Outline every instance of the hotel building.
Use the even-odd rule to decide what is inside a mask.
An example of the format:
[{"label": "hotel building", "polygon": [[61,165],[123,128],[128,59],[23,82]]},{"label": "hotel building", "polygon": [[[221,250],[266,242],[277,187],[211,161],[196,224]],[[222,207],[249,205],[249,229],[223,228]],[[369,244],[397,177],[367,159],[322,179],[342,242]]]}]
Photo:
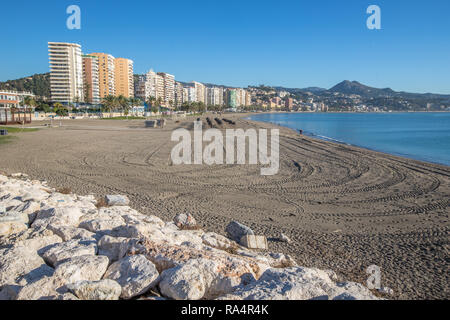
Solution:
[{"label": "hotel building", "polygon": [[102,99],[109,95],[116,96],[115,75],[115,58],[111,55],[103,53],[93,53],[89,55],[98,57],[99,67],[99,80],[100,98]]},{"label": "hotel building", "polygon": [[99,74],[99,70],[98,57],[94,56],[87,55],[83,55],[82,58],[83,62],[84,94],[84,102],[92,104],[99,104],[100,102]]},{"label": "hotel building", "polygon": [[67,104],[73,102],[83,100],[83,70],[81,48],[80,44],[69,43],[49,42],[48,45],[50,69],[50,81],[51,101]]},{"label": "hotel building", "polygon": [[116,58],[114,62],[115,62],[115,95],[119,97],[121,95],[128,98],[134,97],[134,78],[133,65],[133,61],[128,59],[122,58]]}]

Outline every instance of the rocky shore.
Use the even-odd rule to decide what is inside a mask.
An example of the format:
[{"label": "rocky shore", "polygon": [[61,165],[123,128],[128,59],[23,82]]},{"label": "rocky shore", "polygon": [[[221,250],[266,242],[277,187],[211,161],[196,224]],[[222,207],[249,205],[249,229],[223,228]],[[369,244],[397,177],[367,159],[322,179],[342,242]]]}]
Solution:
[{"label": "rocky shore", "polygon": [[[57,300],[180,299],[263,300],[280,299],[378,299],[373,293],[361,284],[350,282],[341,282],[333,271],[300,267],[290,256],[265,250],[251,250],[230,239],[215,233],[204,231],[191,214],[178,214],[171,223],[154,216],[144,215],[128,206],[128,199],[124,196],[108,196],[100,200],[92,196],[82,196],[57,192],[44,181],[30,180],[23,174],[16,174],[9,177],[0,175],[0,300],[28,300],[53,299]],[[236,226],[228,226],[236,236]]]}]

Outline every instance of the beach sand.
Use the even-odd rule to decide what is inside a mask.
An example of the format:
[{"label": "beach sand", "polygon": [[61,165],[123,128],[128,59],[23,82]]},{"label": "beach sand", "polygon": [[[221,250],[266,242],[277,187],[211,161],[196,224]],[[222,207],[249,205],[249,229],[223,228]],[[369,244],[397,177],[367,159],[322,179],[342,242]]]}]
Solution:
[{"label": "beach sand", "polygon": [[[244,120],[241,115],[227,115],[222,116],[236,121],[236,126],[225,124],[218,128],[280,128],[280,172],[274,176],[260,176],[260,165],[190,165],[172,166],[170,159],[171,148],[176,144],[169,140],[173,129],[181,127],[192,130],[194,118],[180,119],[178,123],[170,119],[165,129],[146,129],[142,121],[85,120],[64,120],[62,128],[46,128],[36,132],[22,133],[10,143],[0,145],[0,169],[5,173],[24,172],[34,179],[47,180],[50,185],[56,188],[66,187],[79,194],[125,194],[130,197],[133,207],[144,213],[156,215],[166,220],[172,219],[177,213],[190,211],[207,230],[225,234],[225,227],[233,219],[250,226],[257,234],[268,236],[270,250],[292,255],[301,266],[331,269],[346,279],[365,283],[367,278],[366,270],[372,263],[381,267],[381,284],[394,290],[394,299],[449,299],[449,251],[450,167],[425,163],[302,136],[291,130],[268,124]],[[276,241],[282,232],[292,240],[290,244]],[[36,121],[32,126],[41,126]]]}]

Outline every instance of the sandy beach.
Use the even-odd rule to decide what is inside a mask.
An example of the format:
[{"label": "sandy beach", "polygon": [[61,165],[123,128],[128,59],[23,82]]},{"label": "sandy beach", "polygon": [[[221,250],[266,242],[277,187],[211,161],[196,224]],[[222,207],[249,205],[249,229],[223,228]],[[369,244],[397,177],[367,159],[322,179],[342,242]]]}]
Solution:
[{"label": "sandy beach", "polygon": [[[193,129],[194,117],[177,121],[169,120],[165,129],[146,129],[143,121],[83,120],[63,120],[63,127],[43,128],[36,132],[21,133],[9,143],[0,145],[0,170],[7,174],[22,172],[34,179],[47,180],[50,186],[68,189],[77,194],[124,194],[129,196],[133,207],[146,214],[153,214],[169,221],[179,212],[190,212],[205,229],[225,235],[225,226],[234,219],[249,226],[257,233],[268,237],[270,250],[291,254],[301,266],[335,270],[341,277],[364,283],[368,277],[365,270],[374,263],[382,269],[382,285],[392,288],[396,299],[446,299],[450,297],[449,282],[449,251],[450,167],[426,163],[302,136],[291,130],[279,127],[280,131],[280,172],[274,176],[260,176],[260,166],[250,165],[171,165],[170,154],[175,143],[170,141],[171,132],[177,128]],[[243,114],[222,116],[237,122],[235,126],[226,123],[216,128],[271,128],[275,125],[244,120]],[[282,232],[293,241],[289,244],[276,241]],[[35,122],[31,126],[38,127],[45,123]]]}]

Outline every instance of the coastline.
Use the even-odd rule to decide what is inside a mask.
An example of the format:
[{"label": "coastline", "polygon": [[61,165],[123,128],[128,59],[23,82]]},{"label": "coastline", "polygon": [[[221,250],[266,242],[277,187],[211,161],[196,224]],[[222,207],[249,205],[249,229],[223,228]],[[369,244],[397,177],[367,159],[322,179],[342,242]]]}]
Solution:
[{"label": "coastline", "polygon": [[[410,154],[395,152],[384,151],[380,149],[370,147],[356,144],[354,144],[331,137],[324,136],[313,133],[308,132],[304,132],[303,135],[314,139],[318,139],[322,141],[325,141],[364,149],[369,151],[376,152],[388,155],[402,158],[413,161],[417,161],[425,163],[443,166],[450,167],[450,164],[446,164],[441,162],[424,159],[423,157]],[[256,122],[265,123],[270,123],[274,125],[281,126],[288,129],[292,130],[298,135],[298,130],[272,122],[265,121],[261,120],[251,119],[252,116],[256,116],[266,114],[301,114],[305,112],[281,112],[279,113],[253,113],[242,118],[243,119]],[[380,112],[365,113],[351,112],[327,112],[333,114],[380,114]],[[396,112],[397,114],[408,113],[449,113],[443,111],[436,112]],[[390,114],[392,113],[384,112],[384,114]]]},{"label": "coastline", "polygon": [[[247,114],[226,114],[221,117],[236,120],[238,128],[280,128],[281,173],[273,177],[261,177],[256,166],[168,166],[168,157],[173,144],[169,143],[172,130],[180,127],[191,129],[194,118],[183,119],[178,124],[170,120],[166,129],[145,129],[142,121],[129,121],[63,120],[63,127],[39,130],[39,135],[24,133],[19,135],[19,141],[0,146],[3,156],[1,169],[7,173],[24,172],[34,179],[46,180],[55,188],[70,188],[74,193],[101,196],[108,194],[126,194],[130,198],[132,207],[147,215],[155,215],[167,221],[180,212],[189,212],[209,230],[224,235],[224,226],[234,219],[249,226],[258,233],[269,237],[269,250],[292,255],[301,266],[335,270],[341,276],[349,280],[364,283],[367,278],[366,268],[373,263],[382,268],[383,285],[392,288],[397,299],[447,299],[449,290],[445,247],[448,243],[450,196],[450,169],[447,167],[298,135],[294,130],[266,123],[242,119]],[[290,245],[274,241],[281,231],[293,240]]]}]

